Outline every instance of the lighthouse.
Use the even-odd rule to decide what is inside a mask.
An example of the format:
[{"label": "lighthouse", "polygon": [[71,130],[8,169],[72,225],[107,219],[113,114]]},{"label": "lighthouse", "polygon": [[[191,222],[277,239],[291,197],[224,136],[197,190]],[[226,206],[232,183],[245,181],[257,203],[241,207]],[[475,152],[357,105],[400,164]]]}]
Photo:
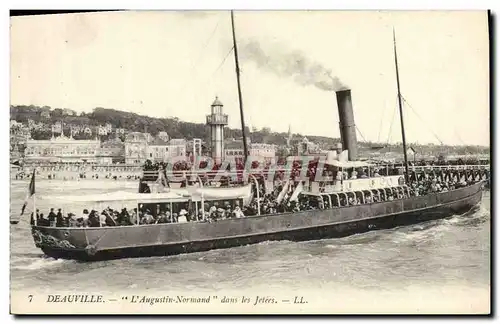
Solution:
[{"label": "lighthouse", "polygon": [[210,126],[211,154],[215,164],[220,164],[224,159],[224,128],[228,123],[228,115],[223,113],[223,105],[217,96],[211,106],[211,114],[206,116],[206,124]]}]

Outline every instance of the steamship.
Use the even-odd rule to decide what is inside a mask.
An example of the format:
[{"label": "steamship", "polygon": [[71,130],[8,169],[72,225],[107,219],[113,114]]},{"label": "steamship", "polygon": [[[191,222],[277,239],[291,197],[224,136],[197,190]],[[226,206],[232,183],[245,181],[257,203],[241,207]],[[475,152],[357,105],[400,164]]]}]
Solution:
[{"label": "steamship", "polygon": [[[52,202],[61,201],[98,206],[99,210],[113,202],[154,210],[167,207],[172,212],[188,209],[203,220],[162,224],[94,227],[55,227],[32,225],[32,234],[36,246],[50,257],[91,261],[136,257],[163,256],[239,246],[275,240],[303,241],[342,237],[358,233],[401,226],[443,218],[469,211],[481,202],[483,181],[478,179],[467,186],[445,192],[437,192],[419,196],[410,195],[409,181],[418,177],[415,173],[410,177],[406,153],[403,118],[401,118],[405,159],[405,170],[399,174],[355,179],[325,179],[303,183],[295,189],[294,194],[308,196],[328,201],[330,208],[240,217],[207,222],[205,206],[227,203],[234,207],[248,205],[254,198],[254,188],[258,199],[259,185],[257,181],[253,184],[251,175],[241,187],[203,187],[201,180],[199,185],[161,190],[152,185],[151,193],[134,193],[120,192],[96,196],[78,196],[38,197]],[[357,159],[357,143],[350,89],[343,89],[336,92],[343,152],[329,152],[325,163],[336,168],[341,172],[362,168],[373,170],[374,166]],[[231,12],[235,61],[243,135],[245,144],[245,131],[239,79],[239,71],[233,13]],[[400,112],[402,112],[397,61],[396,44],[394,40],[394,50]],[[368,196],[384,197],[393,192],[397,199],[389,200],[367,201]],[[473,176],[459,171],[446,175],[460,179]],[[359,198],[361,204],[350,204],[350,197]]]}]

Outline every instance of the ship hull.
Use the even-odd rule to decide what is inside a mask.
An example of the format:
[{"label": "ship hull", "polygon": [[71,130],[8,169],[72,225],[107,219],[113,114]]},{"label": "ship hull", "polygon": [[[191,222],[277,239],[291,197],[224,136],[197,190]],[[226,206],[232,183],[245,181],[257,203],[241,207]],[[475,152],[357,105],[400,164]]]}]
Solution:
[{"label": "ship hull", "polygon": [[449,192],[407,199],[324,210],[317,210],[294,213],[248,217],[239,219],[230,219],[212,223],[189,223],[100,228],[66,228],[32,227],[35,243],[47,255],[54,258],[73,259],[84,261],[92,261],[140,257],[163,256],[227,248],[269,241],[285,240],[294,241],[303,241],[345,237],[353,234],[414,224],[444,218],[469,211],[480,203],[482,196],[481,183]]}]

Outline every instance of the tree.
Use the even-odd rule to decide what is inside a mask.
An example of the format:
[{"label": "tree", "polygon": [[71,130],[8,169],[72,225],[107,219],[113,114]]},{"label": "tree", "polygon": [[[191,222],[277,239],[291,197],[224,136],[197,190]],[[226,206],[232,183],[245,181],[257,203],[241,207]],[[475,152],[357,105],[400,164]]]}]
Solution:
[{"label": "tree", "polygon": [[62,117],[63,115],[63,109],[59,108],[55,108],[52,113],[52,116],[57,118],[58,117]]}]

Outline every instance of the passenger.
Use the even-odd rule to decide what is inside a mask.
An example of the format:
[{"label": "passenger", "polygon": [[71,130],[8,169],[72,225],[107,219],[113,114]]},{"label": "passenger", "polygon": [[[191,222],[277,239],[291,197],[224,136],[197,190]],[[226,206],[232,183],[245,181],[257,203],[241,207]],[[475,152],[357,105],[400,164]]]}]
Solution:
[{"label": "passenger", "polygon": [[49,213],[48,216],[48,220],[50,225],[48,226],[53,227],[57,226],[56,225],[56,218],[57,218],[55,213],[54,212],[54,208],[51,208]]},{"label": "passenger", "polygon": [[131,219],[132,223],[135,224],[139,224],[138,217],[138,213],[137,208],[135,208],[132,210]]},{"label": "passenger", "polygon": [[230,206],[227,206],[225,211],[226,217],[227,218],[233,218],[234,214]]},{"label": "passenger", "polygon": [[153,216],[151,215],[149,210],[146,210],[146,211],[140,221],[140,224],[143,225],[154,224],[155,220]]},{"label": "passenger", "polygon": [[108,226],[117,226],[117,224],[115,220],[112,215],[112,213],[106,213],[105,216],[105,225]]},{"label": "passenger", "polygon": [[178,214],[176,213],[172,213],[172,223],[177,223],[178,221]]},{"label": "passenger", "polygon": [[76,219],[76,215],[73,213],[68,213],[66,218],[66,222],[68,227],[76,227],[76,223],[77,223]]},{"label": "passenger", "polygon": [[214,206],[211,206],[208,213],[209,213],[209,218],[213,218],[212,219],[216,218],[217,209],[216,205],[212,205]]},{"label": "passenger", "polygon": [[60,207],[58,210],[58,212],[56,216],[56,226],[59,227],[63,227],[64,225],[64,220],[63,215]]},{"label": "passenger", "polygon": [[88,215],[89,213],[87,209],[84,209],[82,213],[82,216],[78,218],[80,218],[84,219],[88,218]]},{"label": "passenger", "polygon": [[172,220],[172,216],[170,212],[171,211],[166,211],[165,214],[166,223],[170,223],[174,222]]},{"label": "passenger", "polygon": [[245,217],[245,216],[243,212],[239,206],[238,204],[236,207],[235,205],[234,213],[233,211],[235,218],[241,218]]},{"label": "passenger", "polygon": [[220,220],[226,219],[225,210],[222,208],[218,208],[217,211],[217,219]]},{"label": "passenger", "polygon": [[108,212],[107,210],[103,210],[101,214],[99,216],[99,221],[100,227],[105,227],[106,225],[106,216]]},{"label": "passenger", "polygon": [[76,219],[76,227],[84,227],[84,218],[82,217],[80,217]]},{"label": "passenger", "polygon": [[180,223],[186,223],[187,221],[187,211],[184,209],[183,209],[179,212],[178,221]]},{"label": "passenger", "polygon": [[351,179],[357,179],[357,171],[355,170],[353,170],[351,176],[350,180]]},{"label": "passenger", "polygon": [[165,212],[161,211],[159,215],[157,220],[156,220],[155,224],[162,224],[167,223],[167,220]]},{"label": "passenger", "polygon": [[118,222],[118,225],[121,226],[128,226],[133,225],[133,223],[128,212],[126,208],[123,208],[120,214],[120,222]]},{"label": "passenger", "polygon": [[99,220],[97,214],[98,213],[94,210],[93,209],[89,215],[87,226],[90,227],[99,227]]}]

